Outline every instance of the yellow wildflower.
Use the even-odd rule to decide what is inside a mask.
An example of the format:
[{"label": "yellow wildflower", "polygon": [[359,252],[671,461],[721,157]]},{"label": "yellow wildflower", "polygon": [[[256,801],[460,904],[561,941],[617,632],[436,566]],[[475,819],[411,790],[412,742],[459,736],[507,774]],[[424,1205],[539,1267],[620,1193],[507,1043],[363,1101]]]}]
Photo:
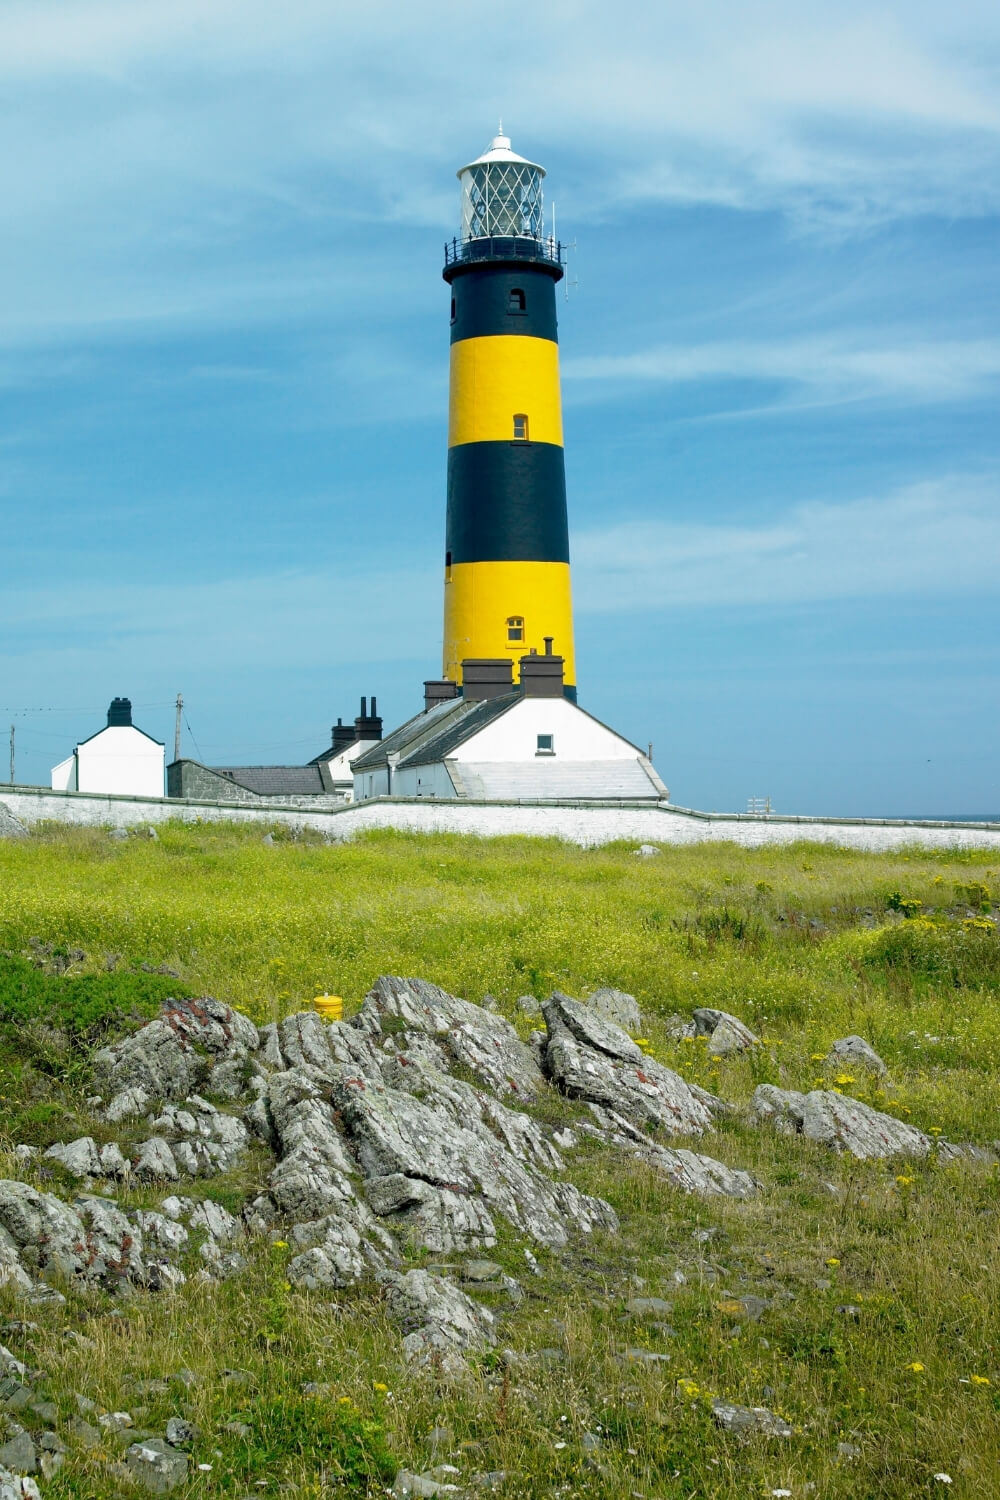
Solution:
[{"label": "yellow wildflower", "polygon": [[811,1055],[810,1060],[822,1062],[825,1061],[825,1054],[815,1053]]},{"label": "yellow wildflower", "polygon": [[836,1083],[842,1085],[847,1085],[853,1083],[855,1080],[854,1076],[844,1073],[836,1075]]},{"label": "yellow wildflower", "polygon": [[913,1361],[906,1365],[905,1368],[915,1373],[922,1373],[926,1370],[924,1364],[919,1361]]},{"label": "yellow wildflower", "polygon": [[278,1240],[273,1242],[272,1247],[277,1250],[280,1249],[288,1248],[288,1242],[283,1240]]},{"label": "yellow wildflower", "polygon": [[974,1374],[970,1378],[972,1384],[978,1386],[988,1386],[992,1383],[989,1378]]},{"label": "yellow wildflower", "polygon": [[915,1180],[914,1176],[901,1175],[897,1175],[895,1180],[898,1185],[903,1188],[911,1186]]},{"label": "yellow wildflower", "polygon": [[373,1388],[376,1393],[385,1394],[388,1392],[388,1385],[379,1381],[373,1381]]},{"label": "yellow wildflower", "polygon": [[841,1263],[839,1259],[835,1257],[830,1257],[826,1259],[826,1265],[830,1267],[838,1267]]}]

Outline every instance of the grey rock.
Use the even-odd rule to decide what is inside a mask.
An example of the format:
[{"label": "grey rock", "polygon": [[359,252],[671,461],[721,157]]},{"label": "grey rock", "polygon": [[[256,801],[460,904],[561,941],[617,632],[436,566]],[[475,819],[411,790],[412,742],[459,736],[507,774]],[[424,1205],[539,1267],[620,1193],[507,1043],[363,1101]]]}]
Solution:
[{"label": "grey rock", "polygon": [[695,1024],[690,1018],[675,1012],[663,1022],[663,1028],[667,1036],[676,1041],[694,1037],[697,1033]]},{"label": "grey rock", "polygon": [[852,1460],[861,1456],[862,1450],[857,1444],[846,1442],[839,1442],[837,1448],[837,1458],[843,1460]]},{"label": "grey rock", "polygon": [[682,1148],[669,1148],[658,1145],[622,1115],[592,1104],[591,1111],[604,1128],[601,1133],[603,1138],[617,1145],[659,1172],[681,1191],[703,1194],[719,1194],[744,1199],[753,1196],[760,1186],[750,1173],[726,1165],[709,1156]]},{"label": "grey rock", "polygon": [[462,1276],[465,1281],[475,1283],[486,1283],[498,1281],[504,1275],[502,1266],[495,1262],[483,1259],[475,1259],[466,1262],[462,1267]]},{"label": "grey rock", "polygon": [[455,1484],[426,1475],[422,1475],[406,1470],[399,1470],[389,1493],[397,1500],[423,1500],[423,1497],[435,1497],[460,1495],[460,1490]]},{"label": "grey rock", "polygon": [[490,1311],[474,1302],[450,1279],[435,1276],[425,1270],[412,1270],[404,1274],[388,1272],[382,1278],[389,1315],[404,1330],[403,1351],[407,1361],[422,1364],[440,1361],[445,1372],[457,1372],[464,1368],[463,1354],[470,1350],[484,1350],[494,1347],[496,1342],[495,1319]]},{"label": "grey rock", "polygon": [[217,1062],[243,1062],[259,1049],[258,1030],[248,1018],[209,997],[169,1001],[161,1016],[119,1043],[101,1050],[94,1057],[94,1075],[99,1089],[117,1094],[135,1086],[145,1091],[150,1098],[184,1099],[209,1078],[213,1067]]},{"label": "grey rock", "polygon": [[60,1142],[53,1145],[44,1152],[44,1159],[57,1161],[73,1176],[80,1179],[85,1179],[101,1175],[101,1164],[98,1149],[93,1138],[86,1136],[67,1144]]},{"label": "grey rock", "polygon": [[100,1172],[102,1176],[118,1180],[126,1178],[130,1174],[131,1166],[116,1143],[111,1142],[101,1146],[99,1154]]},{"label": "grey rock", "polygon": [[237,1165],[249,1141],[249,1130],[242,1120],[218,1110],[213,1104],[196,1093],[185,1100],[183,1106],[167,1105],[161,1114],[152,1121],[152,1128],[168,1140],[175,1163],[189,1175],[211,1175],[230,1170]]},{"label": "grey rock", "polygon": [[624,1362],[654,1367],[672,1362],[672,1354],[657,1352],[638,1347],[629,1347],[624,1352],[622,1358]]},{"label": "grey rock", "polygon": [[198,1430],[193,1423],[183,1418],[173,1417],[167,1421],[165,1432],[167,1442],[174,1448],[190,1448],[198,1438]]},{"label": "grey rock", "polygon": [[168,1493],[184,1482],[187,1476],[188,1460],[185,1453],[174,1448],[163,1439],[153,1438],[132,1445],[128,1448],[125,1456],[128,1469],[133,1480],[151,1493],[158,1494]]},{"label": "grey rock", "polygon": [[137,1210],[134,1219],[142,1231],[144,1244],[149,1254],[176,1255],[182,1251],[188,1240],[188,1233],[185,1227],[164,1214],[149,1210]]},{"label": "grey rock", "polygon": [[660,855],[661,851],[657,846],[648,844],[642,844],[632,851],[634,855],[643,858],[648,858]]},{"label": "grey rock", "polygon": [[683,1133],[699,1135],[711,1128],[712,1116],[706,1105],[695,1096],[683,1078],[652,1059],[646,1058],[625,1033],[567,997],[556,993],[542,1006],[549,1034],[544,1056],[546,1071],[566,1094],[608,1108],[637,1125],[653,1126],[671,1134]]},{"label": "grey rock", "polygon": [[881,1076],[887,1073],[887,1066],[870,1044],[860,1036],[853,1035],[833,1041],[827,1061],[832,1064],[841,1064],[865,1068]]},{"label": "grey rock", "polygon": [[626,1311],[635,1318],[661,1317],[668,1316],[673,1312],[673,1303],[657,1297],[637,1297],[629,1300],[626,1306]]},{"label": "grey rock", "polygon": [[52,1424],[58,1420],[58,1408],[55,1402],[48,1400],[39,1400],[31,1402],[29,1410],[41,1421]]},{"label": "grey rock", "polygon": [[0,1468],[5,1468],[21,1475],[29,1475],[37,1472],[37,1457],[35,1445],[30,1435],[25,1431],[21,1431],[0,1446]]},{"label": "grey rock", "polygon": [[[333,1085],[332,1097],[349,1136],[356,1159],[367,1179],[393,1178],[382,1188],[392,1194],[387,1205],[420,1233],[428,1247],[440,1252],[492,1243],[490,1212],[498,1211],[516,1228],[545,1244],[560,1246],[568,1241],[567,1219],[585,1233],[598,1226],[616,1227],[617,1220],[607,1203],[583,1195],[569,1184],[553,1182],[502,1145],[494,1132],[470,1115],[465,1127],[454,1122],[443,1110],[401,1091],[350,1080]],[[490,1108],[495,1122],[515,1138],[517,1118],[494,1102]],[[374,1187],[368,1182],[369,1202]]]},{"label": "grey rock", "polygon": [[534,1017],[541,1014],[541,1007],[540,1002],[534,995],[526,995],[518,997],[515,1003],[518,1011],[523,1015],[530,1017]]},{"label": "grey rock", "polygon": [[771,1121],[777,1128],[800,1134],[840,1152],[847,1151],[859,1159],[887,1158],[898,1155],[921,1157],[928,1155],[932,1148],[931,1140],[917,1129],[852,1098],[829,1091],[818,1090],[805,1094],[782,1090],[767,1084],[758,1086],[751,1100],[751,1113],[758,1121]]},{"label": "grey rock", "polygon": [[383,975],[365,998],[354,1024],[368,1036],[386,1029],[417,1033],[439,1040],[451,1060],[469,1069],[481,1083],[504,1098],[512,1094],[526,1102],[532,1102],[545,1085],[531,1048],[520,1041],[513,1026],[504,1018],[458,998],[423,980]]},{"label": "grey rock", "polygon": [[110,1101],[105,1110],[105,1118],[112,1123],[118,1123],[126,1119],[141,1116],[149,1107],[152,1098],[144,1089],[137,1086],[132,1086],[118,1091]]},{"label": "grey rock", "polygon": [[35,1393],[29,1385],[23,1384],[13,1377],[8,1377],[0,1382],[0,1404],[10,1413],[16,1413],[28,1407],[34,1398]]},{"label": "grey rock", "polygon": [[19,839],[29,837],[29,830],[10,810],[5,803],[0,802],[0,838],[9,839]]},{"label": "grey rock", "polygon": [[641,1016],[638,1001],[631,995],[611,987],[603,987],[587,997],[584,1003],[604,1019],[627,1032],[636,1033],[641,1027]]},{"label": "grey rock", "polygon": [[173,1154],[167,1143],[161,1137],[152,1137],[140,1145],[133,1166],[133,1175],[140,1180],[161,1180],[176,1181],[180,1174]]},{"label": "grey rock", "polygon": [[789,1424],[765,1407],[748,1408],[715,1399],[712,1403],[714,1420],[723,1431],[738,1435],[756,1433],[774,1437],[787,1438],[792,1436],[792,1429]]},{"label": "grey rock", "polygon": [[124,1431],[135,1425],[132,1415],[125,1411],[104,1413],[98,1417],[98,1422],[101,1428],[111,1433]]},{"label": "grey rock", "polygon": [[729,1013],[712,1008],[704,1007],[694,1010],[693,1015],[696,1035],[705,1035],[709,1037],[708,1050],[710,1056],[730,1056],[749,1049],[760,1044],[759,1038],[738,1018]]},{"label": "grey rock", "polygon": [[959,1160],[966,1160],[986,1165],[993,1165],[1000,1161],[1000,1152],[995,1146],[991,1148],[968,1143],[952,1143],[937,1139],[936,1152],[939,1162],[945,1164]]},{"label": "grey rock", "polygon": [[65,1425],[66,1432],[78,1443],[82,1446],[88,1448],[97,1446],[101,1440],[101,1432],[97,1427],[88,1422],[82,1417],[72,1417]]}]

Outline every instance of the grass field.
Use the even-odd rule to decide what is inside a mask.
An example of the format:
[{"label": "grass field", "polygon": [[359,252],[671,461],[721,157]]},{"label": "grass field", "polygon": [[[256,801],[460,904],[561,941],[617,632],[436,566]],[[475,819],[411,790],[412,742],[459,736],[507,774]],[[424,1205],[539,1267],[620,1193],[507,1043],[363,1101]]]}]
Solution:
[{"label": "grass field", "polygon": [[[524,1285],[525,1302],[507,1315],[501,1343],[530,1358],[509,1373],[492,1357],[458,1390],[406,1371],[373,1291],[309,1297],[286,1287],[282,1247],[257,1246],[247,1275],[221,1287],[190,1282],[174,1297],[138,1296],[114,1317],[106,1297],[74,1292],[65,1310],[31,1309],[37,1330],[19,1334],[21,1356],[46,1370],[50,1396],[69,1417],[78,1391],[112,1410],[145,1408],[150,1429],[188,1407],[202,1434],[186,1495],[382,1493],[396,1468],[447,1462],[469,1475],[504,1469],[503,1496],[818,1497],[1000,1494],[999,1183],[995,1167],[855,1163],[733,1119],[703,1149],[760,1177],[765,1191],[749,1204],[682,1197],[645,1170],[584,1151],[573,1159],[572,1180],[611,1200],[623,1232],[539,1257],[541,1275],[526,1274],[522,1243],[511,1234],[495,1254]],[[985,1143],[1000,1137],[1000,942],[994,922],[995,862],[964,852],[868,856],[808,845],[754,852],[708,844],[638,860],[624,844],[586,851],[552,842],[376,834],[343,846],[218,826],[175,826],[117,843],[98,830],[51,830],[0,849],[0,1125],[3,1147],[100,1132],[84,1106],[92,1040],[152,1012],[172,982],[229,1001],[261,1022],[304,1006],[323,990],[344,995],[349,1014],[379,973],[418,974],[476,1002],[490,993],[527,1034],[515,998],[614,985],[638,996],[651,1051],[662,1061],[738,1103],[762,1080],[798,1089],[831,1084],[944,1138]],[[722,1063],[668,1037],[663,1020],[703,1004],[734,1011],[767,1040],[753,1056]],[[740,1442],[713,1427],[708,1394],[781,1412],[795,1428],[793,1439]],[[46,1495],[102,1498],[123,1492],[106,1474],[114,1446],[72,1449]],[[823,1067],[832,1040],[856,1031],[869,1039],[890,1066],[885,1084]],[[638,1280],[673,1303],[668,1334],[625,1314]],[[235,1207],[265,1163],[199,1188]],[[137,1399],[135,1381],[168,1378],[186,1367],[196,1381]],[[32,940],[51,946],[44,983],[23,980]],[[670,1362],[649,1368],[621,1356],[629,1346],[670,1354]],[[769,1303],[757,1322],[735,1305],[749,1293]],[[0,1175],[26,1175],[4,1155]],[[227,1367],[247,1373],[238,1386],[221,1375]],[[24,1316],[9,1299],[2,1318]],[[576,1105],[549,1106],[570,1120]],[[168,966],[179,981],[146,971]]]}]

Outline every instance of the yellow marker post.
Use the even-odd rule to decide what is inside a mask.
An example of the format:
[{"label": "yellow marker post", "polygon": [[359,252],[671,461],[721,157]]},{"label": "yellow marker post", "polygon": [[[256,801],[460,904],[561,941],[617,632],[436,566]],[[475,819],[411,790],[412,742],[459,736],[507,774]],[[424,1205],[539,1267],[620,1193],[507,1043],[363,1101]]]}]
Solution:
[{"label": "yellow marker post", "polygon": [[341,1021],[343,1017],[343,1000],[340,996],[325,994],[315,997],[313,1003],[315,1009],[326,1021]]}]

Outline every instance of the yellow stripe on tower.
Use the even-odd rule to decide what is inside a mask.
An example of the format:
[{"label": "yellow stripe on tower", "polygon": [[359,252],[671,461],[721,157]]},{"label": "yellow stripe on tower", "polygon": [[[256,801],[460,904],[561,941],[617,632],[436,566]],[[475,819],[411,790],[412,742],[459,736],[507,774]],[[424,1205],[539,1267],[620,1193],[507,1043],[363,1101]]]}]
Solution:
[{"label": "yellow stripe on tower", "polygon": [[[551,635],[565,660],[565,682],[572,686],[576,681],[569,563],[521,561],[482,561],[454,564],[446,570],[443,676],[462,683],[461,660],[474,657],[507,658],[513,661],[515,682],[520,678],[520,657],[534,649],[539,655],[545,651],[544,638]],[[511,641],[507,621],[513,619],[520,622],[521,637]]]},{"label": "yellow stripe on tower", "polygon": [[515,437],[513,421],[515,414],[528,417],[527,440],[563,446],[563,438],[557,344],[552,340],[533,337],[485,336],[464,339],[451,345],[449,421],[449,447],[474,442],[510,441]]}]

